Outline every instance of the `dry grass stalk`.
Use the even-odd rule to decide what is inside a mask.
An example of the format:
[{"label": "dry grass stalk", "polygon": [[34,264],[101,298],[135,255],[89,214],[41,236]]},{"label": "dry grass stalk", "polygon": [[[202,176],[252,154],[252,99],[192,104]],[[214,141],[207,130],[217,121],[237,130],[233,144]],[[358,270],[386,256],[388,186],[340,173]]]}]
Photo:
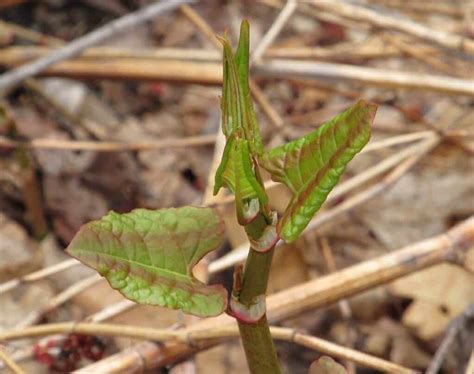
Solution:
[{"label": "dry grass stalk", "polygon": [[[328,63],[313,61],[303,61],[288,59],[264,59],[265,63],[255,66],[254,76],[286,78],[329,79],[352,82],[389,88],[417,89],[438,92],[443,92],[448,94],[474,96],[474,81],[467,79],[454,78],[449,76],[412,73],[334,63]],[[99,59],[84,59],[78,58],[60,62],[41,72],[39,76],[55,76],[88,79],[142,80],[163,81],[181,83],[194,83],[208,85],[220,85],[222,81],[222,68],[219,63],[176,59],[172,60],[157,60],[126,58],[109,59],[106,65]],[[10,66],[21,63],[17,55],[8,50],[0,53],[0,61]],[[256,100],[264,110],[272,105],[261,105],[263,95],[257,95],[253,92]],[[265,112],[276,126],[284,120],[275,121],[275,114],[269,115]],[[250,85],[257,87],[255,83]]]},{"label": "dry grass stalk", "polygon": [[49,300],[45,305],[36,310],[32,312],[15,326],[19,329],[31,326],[39,322],[46,314],[55,309],[69,300],[78,294],[84,291],[90,287],[103,280],[102,276],[99,274],[95,274],[91,276],[75,283],[58,294],[54,297]]},{"label": "dry grass stalk", "polygon": [[283,78],[290,77],[300,77],[308,79],[332,79],[391,88],[406,88],[427,90],[455,95],[461,95],[474,96],[474,81],[467,79],[459,79],[440,75],[418,74],[382,69],[363,67],[344,64],[338,64],[319,62],[298,61],[286,59],[272,59],[270,60],[265,60],[265,65],[256,67],[255,73],[262,76]]},{"label": "dry grass stalk", "polygon": [[[345,323],[347,327],[346,340],[346,346],[352,347],[357,338],[357,332],[354,324],[352,320],[352,311],[349,303],[347,299],[341,299],[338,303],[338,307]],[[327,268],[329,273],[337,271],[337,267],[329,241],[327,237],[321,237],[319,241],[319,246],[323,255]],[[346,368],[349,373],[356,374],[356,369],[351,361],[346,361]]]},{"label": "dry grass stalk", "polygon": [[[97,323],[102,322],[119,315],[134,308],[139,305],[129,300],[125,299],[125,300],[109,305],[103,309],[92,315],[91,315],[84,319],[85,322],[92,322]],[[11,355],[12,359],[18,362],[32,358],[34,354],[34,346],[29,346],[17,351]],[[55,335],[51,336],[49,335],[42,339],[37,343],[40,346],[45,346],[52,341],[63,341],[68,337],[63,334],[61,335]],[[2,369],[2,364],[0,361],[0,369]]]},{"label": "dry grass stalk", "polygon": [[4,361],[3,362],[7,368],[11,370],[14,374],[26,374],[26,373],[5,351],[1,345],[0,348],[0,361]]},{"label": "dry grass stalk", "polygon": [[460,35],[453,34],[433,29],[408,19],[409,18],[396,17],[378,12],[364,7],[355,5],[340,1],[322,1],[306,0],[305,2],[311,3],[316,8],[335,13],[343,17],[360,21],[366,22],[379,28],[395,30],[433,43],[442,47],[457,51],[466,52],[470,54],[474,54],[474,41],[468,39]]},{"label": "dry grass stalk", "polygon": [[136,151],[179,148],[191,146],[202,146],[214,144],[216,137],[215,135],[204,135],[182,138],[173,138],[153,141],[129,143],[119,142],[97,141],[76,141],[57,139],[36,139],[26,142],[13,141],[4,137],[0,137],[0,147],[11,148],[23,147],[33,149],[49,149],[94,151],[99,152]]},{"label": "dry grass stalk", "polygon": [[455,69],[447,63],[443,62],[435,57],[426,54],[419,50],[418,47],[408,43],[395,36],[391,35],[386,35],[385,38],[387,41],[391,43],[409,56],[414,58],[446,74],[451,75],[462,77],[469,77],[470,75],[465,72]]},{"label": "dry grass stalk", "polygon": [[75,259],[70,259],[64,261],[42,269],[26,275],[16,278],[10,280],[0,285],[0,295],[11,290],[20,285],[30,283],[44,278],[75,266],[81,263]]},{"label": "dry grass stalk", "polygon": [[252,54],[250,62],[250,66],[256,63],[260,63],[261,59],[265,52],[277,37],[288,20],[296,9],[298,3],[294,0],[288,0],[272,24],[269,30],[265,34],[257,46],[254,50]]},{"label": "dry grass stalk", "polygon": [[[199,341],[213,339],[223,339],[240,336],[236,326],[224,326],[220,328],[203,331],[191,332],[186,329],[177,330],[146,328],[135,326],[127,326],[112,324],[80,323],[63,322],[65,323],[48,324],[0,334],[0,340],[11,340],[55,334],[66,334],[75,333],[102,336],[126,337],[161,342],[178,341],[191,346]],[[276,339],[292,342],[329,355],[348,360],[363,366],[386,372],[399,373],[415,373],[412,370],[379,358],[312,336],[305,334],[289,328],[271,327],[272,336]]]}]

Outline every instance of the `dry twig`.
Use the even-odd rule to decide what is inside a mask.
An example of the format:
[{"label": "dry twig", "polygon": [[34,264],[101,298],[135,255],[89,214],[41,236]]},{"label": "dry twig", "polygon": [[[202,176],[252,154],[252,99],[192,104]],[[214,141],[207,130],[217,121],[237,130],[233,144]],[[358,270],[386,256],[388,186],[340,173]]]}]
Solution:
[{"label": "dry twig", "polygon": [[270,60],[265,60],[265,64],[260,66],[256,66],[255,73],[262,76],[282,78],[289,77],[303,77],[307,79],[333,79],[392,88],[407,88],[428,90],[447,93],[448,94],[474,96],[474,80],[461,79],[438,75],[418,74],[382,69],[363,67],[350,65],[319,62],[298,61],[287,59],[272,59]]},{"label": "dry twig", "polygon": [[21,368],[18,364],[16,364],[14,360],[6,353],[2,346],[0,346],[0,360],[1,362],[2,360],[6,367],[10,369],[13,373],[18,374],[27,374]]},{"label": "dry twig", "polygon": [[28,78],[36,75],[50,66],[60,61],[70,58],[79,54],[85,49],[101,42],[119,33],[127,30],[159,15],[175,8],[185,3],[193,2],[190,0],[170,0],[165,2],[155,3],[137,11],[126,15],[103,26],[77,39],[49,55],[8,72],[0,76],[0,93],[5,93],[5,91],[20,83],[24,80]]},{"label": "dry twig", "polygon": [[314,5],[314,7],[335,13],[341,16],[369,23],[380,28],[395,30],[436,44],[446,48],[460,52],[464,51],[474,55],[474,41],[470,40],[465,37],[430,28],[400,16],[393,16],[379,12],[360,6],[341,1],[326,1],[304,0]]},{"label": "dry twig", "polygon": [[[396,71],[343,64],[312,61],[302,61],[291,59],[284,59],[266,58],[262,64],[255,64],[253,77],[297,78],[345,81],[390,88],[417,89],[438,92],[443,92],[448,94],[474,96],[474,82],[469,79],[462,79],[441,75],[435,75]],[[40,73],[39,76],[55,76],[88,79],[145,80],[203,84],[208,85],[220,85],[222,81],[222,68],[219,63],[211,61],[193,61],[189,59],[141,59],[126,57],[110,59],[105,66],[100,59],[86,58],[78,58],[57,63]],[[277,114],[268,112],[268,108],[272,108],[268,101],[262,104],[263,95],[255,94],[255,82],[250,84],[255,99],[275,126],[282,127],[283,121]],[[25,59],[24,55],[19,56],[14,50],[0,51],[0,58],[2,62],[10,66],[16,65]]]},{"label": "dry twig", "polygon": [[[102,336],[116,336],[143,339],[159,342],[166,342],[176,340],[184,344],[195,343],[202,340],[230,338],[239,336],[237,325],[225,326],[215,329],[195,331],[188,329],[175,330],[147,328],[136,326],[127,326],[110,324],[82,323],[67,322],[42,325],[16,331],[0,333],[0,341],[3,341],[56,334],[66,334],[75,333]],[[332,356],[352,361],[363,366],[386,372],[397,373],[415,373],[412,370],[379,358],[315,337],[307,335],[290,328],[271,327],[272,336],[276,339],[289,341]]]},{"label": "dry twig", "polygon": [[190,146],[203,146],[215,143],[216,135],[203,135],[181,138],[174,138],[152,141],[130,143],[120,142],[96,141],[77,141],[57,139],[34,139],[30,141],[23,142],[11,140],[0,136],[0,147],[9,148],[14,148],[21,147],[33,149],[49,149],[72,150],[83,150],[101,152],[134,151],[180,148]]},{"label": "dry twig", "polygon": [[54,297],[49,300],[45,305],[38,309],[32,312],[16,325],[16,328],[24,328],[36,324],[44,315],[58,307],[69,300],[73,297],[89,288],[103,279],[100,274],[95,274],[91,276],[75,283],[58,294]]},{"label": "dry twig", "polygon": [[69,259],[29,274],[8,281],[0,285],[0,295],[20,285],[36,281],[70,268],[77,265],[82,264],[75,259]]},{"label": "dry twig", "polygon": [[467,323],[470,319],[474,318],[474,303],[472,303],[457,317],[451,322],[444,337],[435,354],[425,374],[436,374],[439,372],[446,357],[449,353],[452,347],[456,337],[457,337],[461,330],[465,328]]},{"label": "dry twig", "polygon": [[252,54],[250,62],[250,66],[256,63],[260,63],[262,57],[268,48],[273,42],[281,31],[285,24],[291,16],[296,9],[297,5],[296,0],[288,0],[268,31],[264,35],[260,42],[254,50]]},{"label": "dry twig", "polygon": [[[352,347],[357,337],[357,332],[354,324],[352,320],[352,311],[349,303],[347,299],[341,299],[338,303],[338,307],[340,311],[342,317],[347,327],[347,332],[345,337],[347,346]],[[329,273],[337,271],[337,267],[336,264],[329,241],[327,237],[321,237],[319,241],[319,246],[323,255],[327,268]],[[356,369],[352,362],[348,361],[346,365],[348,373],[356,373]]]}]

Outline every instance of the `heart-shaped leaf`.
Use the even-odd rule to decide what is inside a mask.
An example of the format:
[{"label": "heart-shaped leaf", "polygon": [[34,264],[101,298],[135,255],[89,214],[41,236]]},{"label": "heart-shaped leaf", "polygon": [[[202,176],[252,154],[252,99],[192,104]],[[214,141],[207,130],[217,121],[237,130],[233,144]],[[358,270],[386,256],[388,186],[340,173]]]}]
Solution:
[{"label": "heart-shaped leaf", "polygon": [[332,189],[337,183],[347,164],[365,145],[370,137],[370,128],[374,118],[377,106],[361,100],[359,102],[306,136],[273,149],[259,158],[260,164],[272,174],[272,180],[286,184],[292,191],[294,195],[278,225],[279,234],[285,241],[290,242],[296,240],[325,200]]},{"label": "heart-shaped leaf", "polygon": [[207,286],[193,277],[192,269],[202,257],[218,247],[224,238],[224,226],[219,216],[212,208],[183,207],[158,210],[137,209],[125,214],[111,212],[99,220],[90,222],[82,227],[68,246],[67,252],[85,264],[95,269],[108,280],[111,286],[119,291],[126,297],[141,304],[157,305],[181,310],[199,316],[213,316],[221,314],[227,307],[227,291],[220,285]]}]

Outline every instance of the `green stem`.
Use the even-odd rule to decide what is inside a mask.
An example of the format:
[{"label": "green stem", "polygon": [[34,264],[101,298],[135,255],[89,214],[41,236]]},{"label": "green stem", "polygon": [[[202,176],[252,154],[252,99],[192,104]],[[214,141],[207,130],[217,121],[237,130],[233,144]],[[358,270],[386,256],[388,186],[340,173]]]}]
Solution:
[{"label": "green stem", "polygon": [[[253,374],[281,373],[279,362],[270,332],[268,323],[265,315],[256,323],[248,323],[238,320],[239,329],[247,360],[250,371]],[[251,249],[248,256],[245,266],[242,281],[242,287],[239,294],[239,301],[243,304],[248,306],[251,305],[255,297],[266,294],[268,281],[274,248],[271,248],[268,252],[261,253]],[[261,214],[259,217],[246,227],[247,234],[253,238],[260,237],[266,225],[265,220]]]}]

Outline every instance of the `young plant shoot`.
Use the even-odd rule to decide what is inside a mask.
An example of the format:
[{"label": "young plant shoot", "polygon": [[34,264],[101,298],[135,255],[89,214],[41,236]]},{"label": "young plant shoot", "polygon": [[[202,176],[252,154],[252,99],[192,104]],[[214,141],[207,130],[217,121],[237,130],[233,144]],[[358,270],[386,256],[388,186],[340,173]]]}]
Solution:
[{"label": "young plant shoot", "polygon": [[[156,210],[138,209],[124,215],[111,212],[101,219],[84,225],[68,246],[67,252],[103,275],[113,288],[121,292],[125,297],[138,303],[172,308],[201,317],[210,317],[226,312],[237,320],[250,371],[257,374],[281,373],[266,317],[265,297],[274,247],[279,239],[292,243],[298,238],[337,183],[347,164],[368,142],[377,106],[362,100],[304,137],[267,151],[264,147],[249,88],[249,22],[242,21],[239,43],[234,55],[227,37],[219,38],[223,46],[223,84],[221,104],[222,116],[222,130],[227,140],[220,165],[216,173],[214,194],[224,187],[234,193],[237,219],[247,233],[251,248],[245,266],[237,266],[234,275],[234,283],[230,298],[222,285],[205,285],[193,277],[192,269],[203,256],[219,247],[225,236],[223,223],[218,213],[212,208],[186,207]],[[260,168],[267,170],[274,181],[284,183],[294,195],[281,217],[272,209],[260,173]]]}]

